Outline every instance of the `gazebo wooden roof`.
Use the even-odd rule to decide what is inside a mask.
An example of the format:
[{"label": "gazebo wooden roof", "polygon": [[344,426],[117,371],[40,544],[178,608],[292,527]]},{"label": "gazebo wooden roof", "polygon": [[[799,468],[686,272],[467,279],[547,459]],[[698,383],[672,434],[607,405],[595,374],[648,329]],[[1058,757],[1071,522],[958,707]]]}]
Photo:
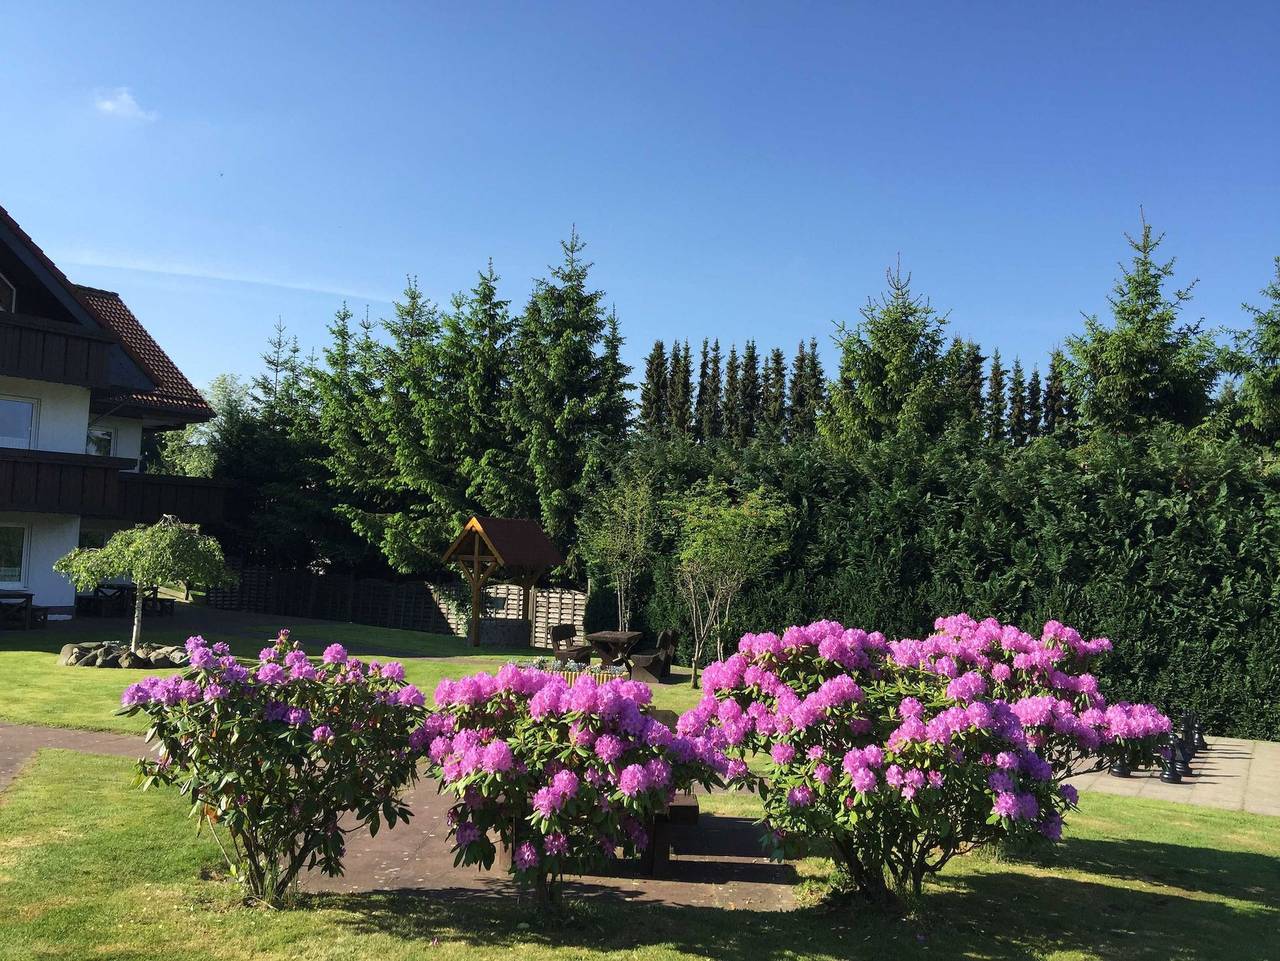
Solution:
[{"label": "gazebo wooden roof", "polygon": [[526,620],[532,618],[532,588],[541,574],[563,563],[563,557],[538,524],[533,520],[472,516],[442,558],[443,563],[457,563],[472,587],[472,610],[469,635],[473,645],[479,646],[479,626],[484,585],[497,574],[500,580],[514,581],[524,587]]}]

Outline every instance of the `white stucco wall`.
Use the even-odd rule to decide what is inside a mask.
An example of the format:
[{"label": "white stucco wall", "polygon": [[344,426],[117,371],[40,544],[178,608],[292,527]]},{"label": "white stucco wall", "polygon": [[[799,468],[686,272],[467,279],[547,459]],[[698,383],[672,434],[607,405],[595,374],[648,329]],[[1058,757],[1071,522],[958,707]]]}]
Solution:
[{"label": "white stucco wall", "polygon": [[0,394],[36,399],[38,403],[36,442],[36,449],[84,454],[89,411],[90,393],[88,389],[70,385],[0,376]]},{"label": "white stucco wall", "polygon": [[27,544],[24,568],[24,582],[20,588],[34,593],[34,604],[74,610],[75,590],[68,580],[53,571],[52,566],[60,558],[78,545],[80,518],[74,515],[61,515],[18,512],[0,512],[0,524],[15,524],[27,527]]}]

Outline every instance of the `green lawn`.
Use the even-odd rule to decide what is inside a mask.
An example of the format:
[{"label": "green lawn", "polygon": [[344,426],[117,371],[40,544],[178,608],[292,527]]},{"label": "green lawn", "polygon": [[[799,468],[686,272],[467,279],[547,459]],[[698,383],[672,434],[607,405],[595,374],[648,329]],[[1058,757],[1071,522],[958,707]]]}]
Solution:
[{"label": "green lawn", "polygon": [[[1098,795],[1087,796],[1058,852],[1036,863],[999,862],[978,856],[960,860],[927,893],[919,921],[888,921],[865,917],[847,905],[823,905],[780,914],[599,902],[576,907],[569,924],[543,925],[510,902],[481,895],[444,899],[387,895],[319,896],[305,899],[306,910],[268,911],[241,907],[230,882],[200,879],[220,864],[211,841],[196,838],[184,804],[172,792],[138,792],[129,786],[131,764],[123,759],[43,751],[0,800],[0,959],[100,958],[142,961],[330,959],[334,961],[513,958],[530,961],[612,958],[638,959],[709,958],[731,961],[870,958],[1079,959],[1263,959],[1280,957],[1280,820]],[[802,863],[802,874],[821,876],[825,861]],[[716,798],[709,801],[742,807],[742,799]]]},{"label": "green lawn", "polygon": [[[511,659],[526,660],[542,652],[526,650],[473,649],[464,638],[351,624],[230,612],[179,604],[176,617],[148,619],[144,624],[144,640],[160,643],[181,643],[193,633],[200,633],[211,641],[227,641],[237,655],[254,657],[282,625],[288,627],[309,653],[318,655],[328,643],[341,642],[352,653],[365,658],[398,659],[405,665],[407,679],[430,694],[442,677],[457,677],[483,670],[493,671]],[[55,663],[57,652],[66,643],[127,638],[129,628],[125,621],[85,618],[51,624],[44,630],[0,633],[0,721],[122,732],[144,732],[145,717],[123,718],[114,716],[123,687],[156,671],[137,671],[60,668]],[[654,689],[656,706],[680,712],[695,704],[699,693],[688,687],[687,672],[677,671],[676,678]]]}]

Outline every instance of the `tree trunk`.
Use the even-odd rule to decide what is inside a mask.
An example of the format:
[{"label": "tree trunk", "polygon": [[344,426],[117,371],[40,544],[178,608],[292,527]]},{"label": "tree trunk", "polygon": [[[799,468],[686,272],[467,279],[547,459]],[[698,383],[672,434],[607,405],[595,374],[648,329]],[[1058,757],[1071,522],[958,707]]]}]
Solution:
[{"label": "tree trunk", "polygon": [[144,590],[142,586],[135,584],[135,604],[133,628],[130,646],[130,650],[136,654],[138,651],[141,635],[142,620],[144,596]]}]

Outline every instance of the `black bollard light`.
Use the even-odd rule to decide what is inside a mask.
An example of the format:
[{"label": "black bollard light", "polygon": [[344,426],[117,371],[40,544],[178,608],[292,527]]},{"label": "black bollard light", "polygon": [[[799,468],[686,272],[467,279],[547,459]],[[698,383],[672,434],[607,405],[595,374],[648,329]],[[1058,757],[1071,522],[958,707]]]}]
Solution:
[{"label": "black bollard light", "polygon": [[1177,754],[1175,737],[1171,732],[1167,738],[1166,751],[1161,753],[1161,769],[1160,780],[1165,783],[1174,784],[1181,783],[1182,778],[1178,770],[1175,758]]}]

